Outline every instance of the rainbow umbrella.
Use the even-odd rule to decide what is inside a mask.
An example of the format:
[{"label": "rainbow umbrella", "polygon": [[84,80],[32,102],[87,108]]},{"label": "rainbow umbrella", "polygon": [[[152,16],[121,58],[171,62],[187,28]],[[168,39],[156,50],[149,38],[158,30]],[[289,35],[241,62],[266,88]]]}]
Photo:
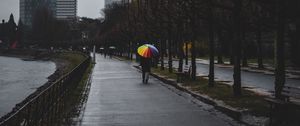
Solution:
[{"label": "rainbow umbrella", "polygon": [[138,51],[138,54],[143,57],[146,58],[150,58],[156,56],[158,56],[159,52],[157,48],[152,45],[148,44],[143,44],[145,45],[140,46],[137,51]]}]

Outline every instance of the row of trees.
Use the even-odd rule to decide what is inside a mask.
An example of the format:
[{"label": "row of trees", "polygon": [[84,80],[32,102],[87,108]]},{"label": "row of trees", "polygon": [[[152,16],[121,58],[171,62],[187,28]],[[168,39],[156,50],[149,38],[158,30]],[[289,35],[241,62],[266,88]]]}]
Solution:
[{"label": "row of trees", "polygon": [[[241,95],[241,65],[248,66],[247,58],[252,57],[257,58],[258,68],[264,68],[263,60],[264,50],[270,49],[274,48],[275,52],[274,54],[276,71],[275,89],[276,93],[276,97],[280,98],[280,93],[285,82],[285,60],[288,58],[292,60],[294,64],[300,66],[300,59],[296,56],[299,51],[300,46],[299,31],[299,4],[299,0],[183,0],[122,0],[122,4],[115,4],[103,10],[105,16],[105,20],[99,28],[97,40],[103,42],[98,45],[103,46],[110,44],[119,45],[122,52],[127,52],[130,58],[135,51],[136,47],[144,43],[151,43],[160,48],[161,57],[161,69],[164,69],[164,56],[168,56],[168,62],[169,72],[172,72],[172,59],[175,55],[180,59],[178,72],[182,70],[183,63],[183,59],[189,60],[186,52],[183,46],[188,43],[191,43],[191,53],[192,79],[196,79],[196,65],[195,58],[201,54],[208,54],[210,59],[209,82],[209,86],[214,87],[214,60],[217,54],[218,63],[223,63],[223,57],[228,57],[234,66],[234,77],[233,91],[235,96]],[[268,47],[263,45],[269,45]]]},{"label": "row of trees", "polygon": [[52,13],[53,12],[47,8],[49,7],[43,6],[39,6],[35,11],[32,20],[32,27],[27,29],[26,33],[28,33],[24,36],[28,37],[24,40],[26,40],[30,43],[27,44],[36,44],[42,47],[59,47],[68,48],[71,46],[78,46],[82,45],[82,36],[80,24],[80,23],[82,23],[75,19],[65,20],[60,20],[56,19]]},{"label": "row of trees", "polygon": [[82,17],[75,19],[64,20],[60,20],[56,19],[49,9],[46,8],[48,7],[41,7],[36,10],[35,15],[33,18],[33,21],[32,28],[27,36],[29,37],[28,40],[30,40],[35,43],[43,47],[51,47],[49,46],[56,47],[68,48],[71,47],[80,48],[83,46],[95,44],[96,32],[97,34],[98,27],[101,23],[101,20],[95,19],[91,19],[86,17]]}]

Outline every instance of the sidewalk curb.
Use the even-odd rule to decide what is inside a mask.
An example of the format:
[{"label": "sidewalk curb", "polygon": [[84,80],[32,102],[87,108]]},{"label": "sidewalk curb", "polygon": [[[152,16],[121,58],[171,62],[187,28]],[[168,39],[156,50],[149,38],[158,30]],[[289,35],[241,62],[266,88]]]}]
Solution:
[{"label": "sidewalk curb", "polygon": [[166,84],[170,85],[181,91],[183,91],[189,94],[195,98],[205,103],[213,106],[218,110],[225,113],[229,116],[239,121],[241,121],[241,119],[242,111],[231,109],[231,108],[220,105],[216,102],[210,98],[209,98],[206,96],[198,94],[195,93],[177,84],[177,82],[169,79],[166,79],[158,75],[151,73],[152,76],[158,79]]},{"label": "sidewalk curb", "polygon": [[[150,73],[150,75],[156,78],[164,83],[172,86],[181,91],[185,92],[189,94],[193,97],[207,104],[214,106],[214,108],[231,117],[237,121],[238,121],[243,124],[248,125],[253,125],[255,124],[251,124],[244,120],[243,119],[243,115],[248,112],[244,110],[239,110],[219,103],[213,99],[205,95],[204,95],[197,93],[194,92],[187,89],[182,86],[180,86],[177,82],[172,79],[167,79],[161,76],[157,75],[153,73]],[[133,66],[136,68],[140,70],[140,67],[138,66]]]}]

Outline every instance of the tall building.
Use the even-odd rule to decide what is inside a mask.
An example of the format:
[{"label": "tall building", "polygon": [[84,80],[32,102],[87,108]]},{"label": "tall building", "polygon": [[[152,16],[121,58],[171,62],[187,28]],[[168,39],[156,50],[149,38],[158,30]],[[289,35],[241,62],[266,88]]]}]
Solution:
[{"label": "tall building", "polygon": [[105,7],[107,7],[112,4],[115,3],[121,2],[123,0],[105,0]]},{"label": "tall building", "polygon": [[32,24],[33,17],[36,12],[37,9],[41,7],[46,7],[55,17],[55,0],[20,0],[20,18],[24,25],[26,25],[31,26]]},{"label": "tall building", "polygon": [[76,18],[77,14],[77,0],[20,0],[20,18],[25,25],[32,26],[33,17],[36,12],[38,8],[42,7],[46,7],[53,15],[53,17],[55,17],[59,20],[68,20]]},{"label": "tall building", "polygon": [[71,20],[76,18],[77,14],[77,0],[56,0],[56,18],[60,20]]}]

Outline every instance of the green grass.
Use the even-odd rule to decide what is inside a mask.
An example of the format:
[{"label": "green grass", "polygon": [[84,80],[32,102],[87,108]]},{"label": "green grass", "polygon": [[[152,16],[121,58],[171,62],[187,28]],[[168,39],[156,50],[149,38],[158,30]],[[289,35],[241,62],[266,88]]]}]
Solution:
[{"label": "green grass", "polygon": [[[66,93],[66,95],[61,102],[65,105],[63,106],[59,106],[61,110],[56,116],[57,118],[54,119],[54,123],[58,125],[63,125],[61,124],[70,125],[74,122],[73,121],[72,119],[80,114],[79,111],[80,106],[83,102],[83,99],[86,99],[86,97],[83,97],[83,93],[86,89],[87,83],[89,76],[92,71],[93,67],[94,64],[90,63],[88,67],[80,78],[80,82],[77,83],[79,84],[73,84],[76,86]],[[58,67],[58,68],[62,70],[62,74],[59,75],[61,76],[67,73],[68,73],[85,60],[88,57],[83,54],[76,52],[59,52],[57,53],[53,53],[50,55],[50,59],[55,62]]]},{"label": "green grass", "polygon": [[71,119],[76,118],[80,115],[80,111],[77,111],[81,109],[82,104],[84,104],[84,103],[87,98],[87,97],[83,96],[85,95],[83,94],[86,89],[87,84],[88,84],[87,82],[94,66],[91,62],[89,66],[86,70],[79,83],[76,88],[71,91],[68,95],[66,99],[68,100],[64,101],[65,105],[64,109],[62,115],[63,113],[63,117],[60,121],[59,119],[59,124],[70,125],[75,122]]},{"label": "green grass", "polygon": [[62,73],[66,73],[72,70],[82,62],[86,57],[84,55],[77,53],[65,52],[61,52],[63,53],[56,53],[52,56],[53,58],[58,60],[62,60],[62,62],[66,63],[66,68],[65,66],[63,70],[64,72]]},{"label": "green grass", "polygon": [[[248,110],[251,114],[259,116],[267,116],[269,110],[269,106],[267,102],[264,100],[264,96],[259,95],[251,91],[242,89],[242,91],[243,95],[238,97],[234,96],[233,94],[233,90],[231,86],[220,82],[216,82],[214,87],[209,87],[208,84],[208,80],[202,77],[198,77],[196,81],[194,81],[190,79],[185,79],[183,83],[183,87],[184,86],[195,92],[202,94],[204,94],[214,99],[222,101],[227,105],[231,106],[231,107],[240,109],[244,109]],[[152,73],[153,73],[164,76],[167,78],[176,79],[177,77],[175,73],[170,73],[169,74],[168,69],[162,70],[159,69],[161,68],[153,68]]]},{"label": "green grass", "polygon": [[253,92],[246,90],[242,90],[243,95],[238,97],[234,96],[233,94],[233,90],[231,86],[218,82],[216,82],[214,87],[209,87],[208,84],[208,80],[203,78],[198,77],[196,81],[189,80],[185,81],[183,85],[189,88],[193,91],[198,92],[198,93],[207,95],[212,98],[215,99],[223,101],[225,104],[235,108],[244,109],[246,109],[251,113],[258,116],[267,116],[269,108],[268,103],[264,100],[264,96],[259,95]]},{"label": "green grass", "polygon": [[152,73],[158,74],[166,77],[172,79],[176,79],[177,77],[178,76],[174,73],[175,71],[173,73],[169,73],[168,69],[166,68],[163,70],[160,69],[160,67],[156,68],[152,68]]}]

